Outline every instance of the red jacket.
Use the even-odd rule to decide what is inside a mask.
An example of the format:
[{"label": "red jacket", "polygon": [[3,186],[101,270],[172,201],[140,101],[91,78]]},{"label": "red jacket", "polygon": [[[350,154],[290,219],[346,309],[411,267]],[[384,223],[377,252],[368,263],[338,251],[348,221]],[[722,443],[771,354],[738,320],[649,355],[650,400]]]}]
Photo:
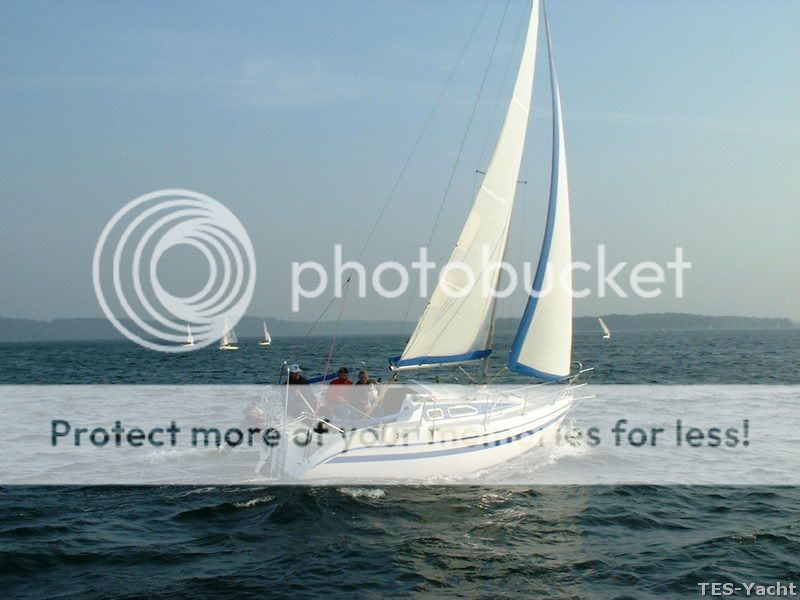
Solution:
[{"label": "red jacket", "polygon": [[345,401],[347,397],[347,393],[343,390],[336,389],[334,386],[351,386],[354,384],[348,379],[343,380],[337,377],[337,378],[331,381],[326,396],[326,400],[329,402],[340,402]]}]

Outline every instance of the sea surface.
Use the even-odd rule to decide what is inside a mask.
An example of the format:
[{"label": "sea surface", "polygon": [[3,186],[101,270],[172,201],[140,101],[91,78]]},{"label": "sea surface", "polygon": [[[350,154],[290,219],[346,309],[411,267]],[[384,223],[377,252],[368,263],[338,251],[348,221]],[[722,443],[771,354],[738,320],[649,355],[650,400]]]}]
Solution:
[{"label": "sea surface", "polygon": [[[293,487],[0,487],[0,598],[376,598],[393,597],[536,598],[701,598],[698,583],[716,581],[770,583],[800,581],[800,487],[737,487],[610,486],[421,487],[315,488]],[[162,384],[275,383],[284,361],[301,364],[310,375],[343,365],[368,368],[373,377],[387,377],[385,358],[403,349],[401,336],[339,337],[329,364],[330,338],[278,338],[270,349],[259,348],[256,340],[241,340],[239,352],[219,352],[214,347],[176,356],[151,352],[128,342],[0,344],[0,384]],[[712,331],[685,332],[620,332],[607,342],[590,333],[575,335],[574,357],[594,370],[592,383],[729,384],[800,384],[800,330]],[[449,370],[423,371],[426,378],[453,381]],[[496,383],[515,381],[496,359]],[[501,358],[510,340],[501,336],[497,353]]]}]

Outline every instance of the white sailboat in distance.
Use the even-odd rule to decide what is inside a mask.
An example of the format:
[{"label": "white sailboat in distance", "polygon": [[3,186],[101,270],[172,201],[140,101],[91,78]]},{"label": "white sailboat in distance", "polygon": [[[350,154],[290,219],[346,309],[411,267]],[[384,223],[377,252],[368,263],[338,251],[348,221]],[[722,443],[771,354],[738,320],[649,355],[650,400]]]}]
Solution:
[{"label": "white sailboat in distance", "polygon": [[225,327],[223,336],[220,342],[219,349],[227,351],[234,350],[238,350],[238,346],[237,344],[238,340],[234,329],[230,327],[229,319],[225,318],[224,328]]},{"label": "white sailboat in distance", "polygon": [[263,325],[264,339],[259,342],[259,346],[265,347],[271,345],[271,336],[268,330],[266,321],[263,321]]},{"label": "white sailboat in distance", "polygon": [[[300,480],[371,479],[411,480],[467,474],[504,463],[554,437],[574,401],[579,376],[590,369],[572,369],[571,233],[566,158],[560,98],[546,16],[542,10],[550,74],[553,123],[550,189],[544,235],[530,296],[504,368],[537,381],[502,387],[489,385],[489,358],[492,353],[497,294],[487,294],[482,285],[465,286],[453,268],[437,286],[402,354],[390,360],[393,381],[377,388],[377,399],[365,410],[353,402],[341,417],[330,408],[314,409],[314,401],[323,399],[328,387],[311,386],[301,405],[289,408],[288,400],[275,397],[268,401],[267,414],[272,415],[272,428],[294,432],[303,424],[314,444],[286,444],[278,454],[262,447],[259,470]],[[533,0],[518,74],[497,144],[450,261],[459,261],[479,274],[502,261],[507,243],[530,113],[539,30],[540,0]],[[414,380],[398,381],[398,375],[414,369],[445,366],[466,373],[462,365],[483,361],[483,381],[470,385],[434,385]],[[548,293],[540,293],[545,281],[567,279]],[[446,289],[462,289],[459,298],[447,294]],[[338,386],[357,393],[359,386]],[[499,286],[499,269],[494,286]]]},{"label": "white sailboat in distance", "polygon": [[190,324],[187,323],[187,336],[186,341],[181,345],[184,347],[193,347],[196,345],[195,344]]},{"label": "white sailboat in distance", "polygon": [[611,332],[604,320],[602,318],[598,317],[598,321],[603,331],[603,339],[610,339],[611,337]]}]

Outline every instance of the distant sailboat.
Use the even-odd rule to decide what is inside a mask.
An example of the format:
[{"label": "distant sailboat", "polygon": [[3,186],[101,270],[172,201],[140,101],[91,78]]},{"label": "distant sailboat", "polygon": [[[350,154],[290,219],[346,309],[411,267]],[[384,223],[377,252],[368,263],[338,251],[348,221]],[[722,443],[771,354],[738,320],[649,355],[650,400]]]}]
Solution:
[{"label": "distant sailboat", "polygon": [[196,345],[195,344],[192,332],[191,333],[191,328],[189,324],[187,324],[187,337],[186,342],[181,345],[184,347],[193,347]]},{"label": "distant sailboat", "polygon": [[598,317],[598,320],[601,327],[603,331],[603,339],[609,339],[611,338],[611,334],[610,330],[607,325],[603,319]]},{"label": "distant sailboat", "polygon": [[259,345],[263,347],[270,346],[271,344],[271,337],[268,330],[266,322],[267,321],[263,321],[264,339],[259,342]]},{"label": "distant sailboat", "polygon": [[221,340],[219,348],[221,350],[238,350],[238,346],[237,344],[238,340],[235,332],[233,328],[231,328],[228,320],[226,317],[225,322],[225,331]]}]

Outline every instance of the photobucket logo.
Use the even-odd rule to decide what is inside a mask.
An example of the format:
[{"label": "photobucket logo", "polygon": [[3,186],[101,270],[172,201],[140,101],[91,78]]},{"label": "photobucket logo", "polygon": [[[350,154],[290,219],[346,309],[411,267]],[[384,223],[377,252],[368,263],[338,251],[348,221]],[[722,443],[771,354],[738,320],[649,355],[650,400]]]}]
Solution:
[{"label": "photobucket logo", "polygon": [[[255,283],[256,268],[252,243],[243,225],[230,210],[211,197],[190,190],[170,189],[145,194],[131,201],[115,214],[105,227],[96,245],[92,268],[93,284],[98,301],[104,313],[118,331],[133,341],[145,347],[162,352],[181,352],[213,344],[242,317],[252,297]],[[167,291],[158,278],[158,264],[167,251],[180,246],[196,249],[205,260],[192,274],[208,269],[206,283],[198,292],[185,296],[175,295]],[[189,324],[194,344],[186,344]],[[124,322],[118,317],[123,314],[128,319]]]},{"label": "photobucket logo", "polygon": [[[599,299],[613,295],[620,298],[636,297],[647,299],[659,297],[668,289],[673,291],[676,298],[684,297],[684,272],[692,267],[692,263],[685,260],[682,246],[674,248],[674,259],[662,264],[652,261],[643,261],[632,264],[621,262],[610,265],[607,257],[605,244],[598,244],[595,264],[577,260],[560,269],[547,267],[540,286],[534,291],[534,284],[537,265],[523,262],[521,271],[509,262],[491,261],[493,248],[483,248],[483,260],[478,261],[478,268],[465,262],[454,261],[446,264],[438,273],[437,283],[441,292],[448,298],[455,299],[478,293],[486,297],[507,298],[524,286],[525,292],[537,297],[546,296],[556,290],[566,292],[571,298],[585,298],[595,294]],[[429,260],[427,248],[420,248],[417,260],[411,263],[410,268],[396,261],[386,261],[379,264],[369,273],[365,265],[357,261],[343,262],[342,246],[338,244],[334,246],[332,277],[324,265],[314,261],[292,262],[292,311],[299,312],[301,299],[313,299],[330,293],[331,284],[334,297],[342,297],[348,281],[355,279],[358,297],[365,298],[369,284],[375,294],[383,298],[397,298],[407,293],[412,286],[423,300],[429,296],[431,274],[436,271],[437,264]],[[575,289],[574,284],[576,272],[587,273],[596,285],[588,285]],[[387,283],[390,278],[396,282],[393,287]]]}]

